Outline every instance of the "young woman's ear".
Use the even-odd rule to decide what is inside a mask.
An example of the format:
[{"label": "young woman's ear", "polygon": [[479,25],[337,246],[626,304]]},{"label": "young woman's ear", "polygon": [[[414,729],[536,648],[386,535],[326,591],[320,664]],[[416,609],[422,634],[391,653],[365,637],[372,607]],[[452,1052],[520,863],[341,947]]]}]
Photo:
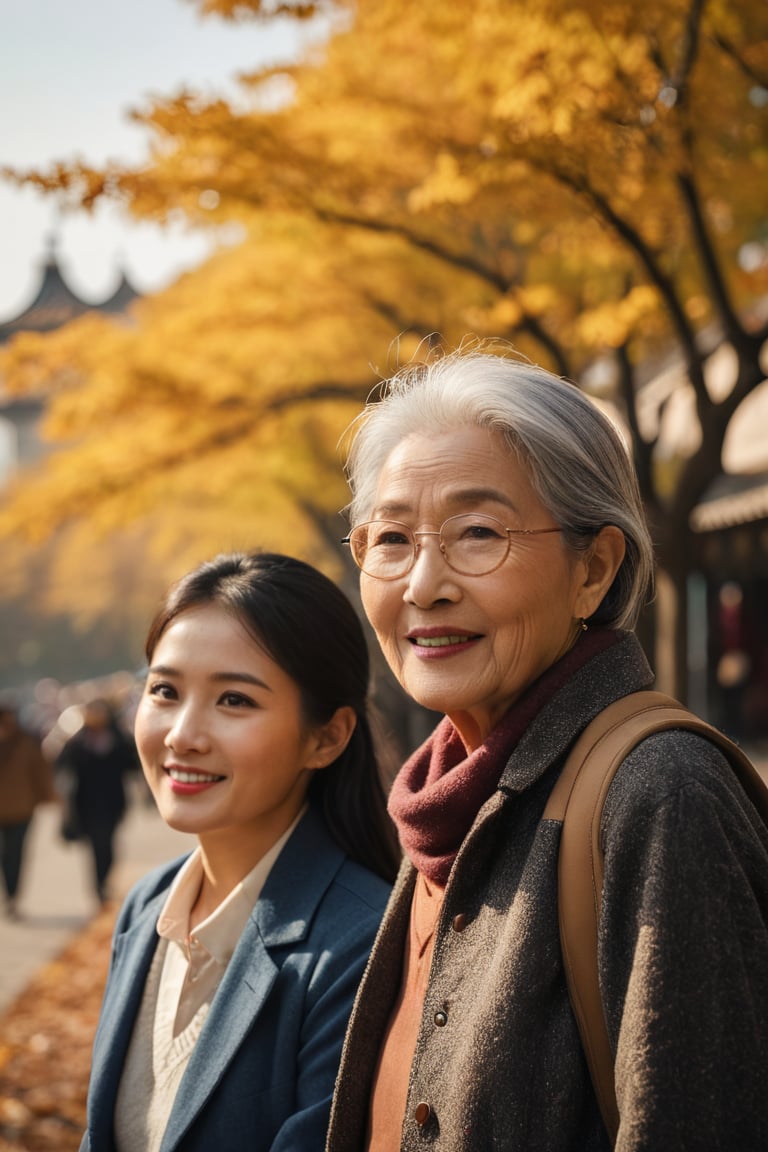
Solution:
[{"label": "young woman's ear", "polygon": [[587,619],[595,612],[610,588],[624,558],[626,547],[624,535],[618,527],[613,525],[606,525],[596,536],[583,559],[585,566],[585,578],[578,592],[577,602],[574,616]]},{"label": "young woman's ear", "polygon": [[348,744],[356,725],[356,715],[352,706],[343,706],[338,708],[329,721],[315,730],[313,734],[313,745],[309,751],[306,767],[311,770],[322,769],[335,761],[343,752]]}]

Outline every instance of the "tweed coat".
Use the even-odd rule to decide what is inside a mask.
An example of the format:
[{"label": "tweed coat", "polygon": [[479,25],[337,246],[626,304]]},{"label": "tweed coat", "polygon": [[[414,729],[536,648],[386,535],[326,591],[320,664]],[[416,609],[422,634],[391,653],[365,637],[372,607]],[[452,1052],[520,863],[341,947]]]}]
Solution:
[{"label": "tweed coat", "polygon": [[[331,838],[320,815],[310,806],[276,860],[224,974],[179,1087],[161,1147],[170,1152],[322,1152],[334,1080],[350,1008],[391,886],[347,858]],[[152,872],[130,892],[116,923],[111,966],[94,1046],[87,1126],[80,1152],[114,1152],[113,1116],[120,1077],[148,971],[158,940],[155,923],[183,858]]]},{"label": "tweed coat", "polygon": [[[679,731],[651,736],[624,760],[609,791],[601,823],[606,865],[598,952],[602,995],[613,1050],[621,1122],[617,1145],[621,1152],[749,1151],[768,1147],[768,835],[721,754],[702,737]],[[561,823],[542,819],[547,797],[577,735],[606,704],[653,681],[635,636],[627,633],[612,647],[593,658],[553,695],[510,754],[495,795],[482,807],[453,864],[436,930],[431,971],[412,1067],[400,1148],[405,1152],[602,1152],[610,1146],[590,1081],[565,983],[557,923],[557,860]],[[399,982],[416,870],[406,861],[399,875],[354,1007],[342,1058],[327,1145],[328,1152],[364,1152],[367,1110],[379,1048]]]}]

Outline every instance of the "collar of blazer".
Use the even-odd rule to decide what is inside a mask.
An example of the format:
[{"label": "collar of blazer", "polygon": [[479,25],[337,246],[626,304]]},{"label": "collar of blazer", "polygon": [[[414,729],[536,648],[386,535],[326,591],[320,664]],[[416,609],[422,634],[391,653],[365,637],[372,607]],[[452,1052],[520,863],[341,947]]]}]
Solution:
[{"label": "collar of blazer", "polygon": [[[174,1104],[161,1149],[173,1149],[205,1103],[249,1031],[280,970],[271,952],[300,943],[307,935],[320,902],[346,858],[327,832],[322,816],[309,807],[275,863],[237,945],[199,1039]],[[90,1130],[111,1133],[116,1098],[125,1057],[141,1001],[146,978],[157,944],[156,922],[167,895],[167,889],[186,857],[151,873],[134,890],[121,913],[103,1011],[94,1046]]]}]

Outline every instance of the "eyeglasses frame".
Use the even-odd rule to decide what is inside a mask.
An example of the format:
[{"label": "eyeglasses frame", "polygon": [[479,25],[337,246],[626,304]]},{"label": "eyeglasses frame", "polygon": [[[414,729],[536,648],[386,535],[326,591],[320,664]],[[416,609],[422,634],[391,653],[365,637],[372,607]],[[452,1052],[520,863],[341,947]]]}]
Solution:
[{"label": "eyeglasses frame", "polygon": [[[440,551],[446,563],[450,569],[460,575],[471,577],[485,576],[497,571],[507,559],[511,545],[511,536],[531,536],[563,532],[561,527],[555,527],[531,529],[515,529],[504,526],[502,522],[484,513],[477,513],[486,519],[495,521],[507,533],[507,548],[499,562],[483,573],[465,572],[455,567],[448,559],[442,536],[442,530],[449,521],[473,514],[471,513],[459,513],[444,520],[437,531],[431,530],[413,530],[405,523],[394,520],[375,520],[367,521],[355,526],[346,537],[342,538],[340,544],[349,546],[353,560],[360,571],[371,578],[388,582],[402,579],[412,571],[416,563],[420,546],[417,537],[424,536],[437,536],[440,541]],[[404,572],[394,576],[383,576],[368,572],[358,564],[351,547],[351,534],[359,529],[375,523],[388,523],[403,528],[414,540],[411,562]]]}]

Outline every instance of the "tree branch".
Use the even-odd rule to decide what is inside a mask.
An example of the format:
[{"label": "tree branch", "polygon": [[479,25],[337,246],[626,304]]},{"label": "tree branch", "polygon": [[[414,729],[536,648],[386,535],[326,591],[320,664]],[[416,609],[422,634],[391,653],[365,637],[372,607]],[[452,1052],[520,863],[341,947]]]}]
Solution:
[{"label": "tree branch", "polygon": [[560,376],[572,379],[572,368],[563,346],[546,330],[537,317],[526,314],[516,330],[525,332],[541,345],[550,355],[555,366],[555,369]]},{"label": "tree branch", "polygon": [[653,481],[652,468],[653,451],[659,435],[648,440],[642,436],[639,425],[637,407],[637,390],[635,384],[635,375],[626,344],[622,344],[615,351],[615,358],[618,371],[618,387],[623,403],[633,446],[636,468],[641,491],[648,504],[657,504]]},{"label": "tree branch", "polygon": [[674,72],[669,78],[669,83],[677,93],[677,102],[682,105],[686,101],[688,88],[688,83],[698,52],[702,16],[704,4],[704,0],[692,0],[682,39],[682,49],[677,67]]},{"label": "tree branch", "polygon": [[512,286],[508,279],[468,254],[454,252],[447,248],[436,240],[423,236],[401,224],[321,208],[315,205],[312,209],[318,219],[326,223],[358,228],[376,233],[398,235],[414,247],[436,257],[443,262],[472,273],[502,292],[506,292]]},{"label": "tree branch", "polygon": [[735,343],[742,332],[742,327],[731,304],[726,287],[706,225],[697,188],[691,172],[678,174],[677,183],[688,211],[688,216],[695,246],[705,274],[724,331],[729,340]]},{"label": "tree branch", "polygon": [[715,34],[712,41],[731,59],[747,79],[757,86],[764,88],[768,86],[768,75],[759,73],[746,59],[745,61],[731,41],[719,34]]},{"label": "tree branch", "polygon": [[703,371],[703,360],[696,344],[696,339],[677,294],[672,279],[665,274],[657,261],[654,253],[634,227],[617,212],[605,197],[585,181],[580,181],[568,173],[556,168],[545,169],[555,179],[588,203],[600,217],[638,257],[650,280],[659,293],[669,313],[682,348],[687,371],[692,385],[700,402],[708,400]]}]

